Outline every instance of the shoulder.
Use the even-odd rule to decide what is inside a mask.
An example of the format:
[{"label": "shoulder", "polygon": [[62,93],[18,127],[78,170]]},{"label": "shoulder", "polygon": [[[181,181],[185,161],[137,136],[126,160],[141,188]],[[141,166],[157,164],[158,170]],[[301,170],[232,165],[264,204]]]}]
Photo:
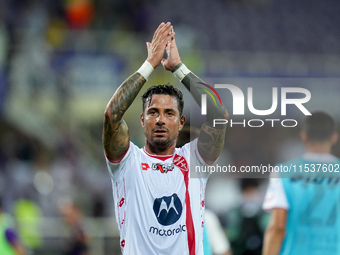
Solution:
[{"label": "shoulder", "polygon": [[124,170],[130,168],[128,167],[138,163],[138,160],[141,156],[143,154],[142,149],[137,146],[132,142],[130,140],[129,146],[126,152],[120,160],[115,162],[110,160],[106,157],[106,160],[109,172],[112,178],[116,179],[120,173],[125,172]]},{"label": "shoulder", "polygon": [[137,146],[132,142],[130,140],[129,146],[122,158],[118,161],[113,161],[109,159],[106,156],[106,159],[109,164],[113,164],[113,165],[117,164],[121,164],[123,162],[132,155],[135,155],[143,152],[141,152],[142,149]]}]

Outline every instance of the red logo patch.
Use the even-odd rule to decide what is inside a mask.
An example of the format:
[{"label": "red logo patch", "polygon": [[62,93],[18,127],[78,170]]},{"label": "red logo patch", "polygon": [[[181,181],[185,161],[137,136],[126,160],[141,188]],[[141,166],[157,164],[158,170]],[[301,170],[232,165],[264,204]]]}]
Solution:
[{"label": "red logo patch", "polygon": [[142,170],[148,170],[150,168],[149,164],[145,163],[141,163]]},{"label": "red logo patch", "polygon": [[125,244],[125,240],[122,240],[121,243],[121,247],[123,247],[124,249]]},{"label": "red logo patch", "polygon": [[122,207],[123,203],[124,205],[125,200],[126,199],[122,198],[119,203],[119,207]]}]

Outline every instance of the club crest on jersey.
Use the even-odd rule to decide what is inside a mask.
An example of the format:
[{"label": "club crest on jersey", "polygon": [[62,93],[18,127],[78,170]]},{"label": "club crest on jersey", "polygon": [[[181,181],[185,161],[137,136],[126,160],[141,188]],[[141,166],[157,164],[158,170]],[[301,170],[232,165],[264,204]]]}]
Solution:
[{"label": "club crest on jersey", "polygon": [[174,167],[175,166],[171,163],[166,164],[164,163],[153,163],[152,166],[152,170],[159,171],[162,173],[167,173],[169,171],[173,171]]},{"label": "club crest on jersey", "polygon": [[174,165],[178,167],[179,169],[180,167],[180,170],[184,171],[188,171],[189,167],[188,168],[188,164],[186,160],[183,156],[180,156],[176,154],[173,160]]}]

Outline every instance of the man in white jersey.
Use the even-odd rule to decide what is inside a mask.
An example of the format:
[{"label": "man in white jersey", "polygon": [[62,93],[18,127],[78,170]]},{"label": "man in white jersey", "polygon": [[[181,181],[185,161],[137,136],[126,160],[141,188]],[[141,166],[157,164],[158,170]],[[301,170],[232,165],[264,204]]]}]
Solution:
[{"label": "man in white jersey", "polygon": [[[195,100],[200,103],[202,93],[207,90],[214,96],[218,96],[181,62],[174,37],[175,34],[170,22],[160,24],[155,32],[151,43],[147,42],[148,55],[146,60],[138,70],[123,82],[111,98],[105,111],[105,117],[103,135],[103,145],[112,182],[116,219],[120,233],[120,246],[123,254],[143,255],[174,254],[203,254],[204,196],[207,177],[192,178],[189,174],[190,163],[201,165],[214,162],[220,154],[224,143],[225,127],[213,127],[212,118],[227,118],[228,114],[222,103],[215,105],[214,98],[207,98],[207,121],[202,125],[199,138],[179,148],[175,148],[178,135],[184,124],[186,118],[182,115],[183,105],[183,100],[181,92],[170,85],[160,85],[149,88],[143,96],[143,112],[140,117],[145,136],[145,147],[139,148],[130,141],[128,127],[122,118],[124,113],[132,103],[154,69],[161,63],[165,70],[171,71],[190,91]],[[163,59],[165,49],[167,58]]]},{"label": "man in white jersey", "polygon": [[302,254],[315,255],[336,255],[340,254],[340,223],[339,219],[340,199],[340,174],[339,167],[340,163],[339,159],[330,154],[332,146],[336,144],[338,137],[335,127],[335,122],[328,114],[321,112],[316,112],[307,117],[302,130],[300,136],[306,148],[306,153],[299,158],[282,164],[296,170],[289,173],[281,173],[279,178],[271,177],[262,209],[271,211],[271,219],[265,234],[263,250],[263,255],[272,255],[281,254],[298,255]]}]

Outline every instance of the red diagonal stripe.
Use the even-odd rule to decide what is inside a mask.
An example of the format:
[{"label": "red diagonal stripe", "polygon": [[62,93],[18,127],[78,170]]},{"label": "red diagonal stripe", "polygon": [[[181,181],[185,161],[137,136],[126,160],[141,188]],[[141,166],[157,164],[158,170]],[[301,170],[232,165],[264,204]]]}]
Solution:
[{"label": "red diagonal stripe", "polygon": [[[190,255],[195,255],[195,232],[192,215],[191,208],[190,198],[188,186],[189,184],[189,172],[188,165],[184,157],[183,156],[175,155],[174,160],[174,165],[175,165],[179,167],[184,177],[184,180],[186,188],[185,200],[186,208],[186,224],[188,240],[189,254]],[[182,169],[182,166],[178,166],[178,163],[182,161],[183,160],[185,161],[185,165],[187,169]]]}]

